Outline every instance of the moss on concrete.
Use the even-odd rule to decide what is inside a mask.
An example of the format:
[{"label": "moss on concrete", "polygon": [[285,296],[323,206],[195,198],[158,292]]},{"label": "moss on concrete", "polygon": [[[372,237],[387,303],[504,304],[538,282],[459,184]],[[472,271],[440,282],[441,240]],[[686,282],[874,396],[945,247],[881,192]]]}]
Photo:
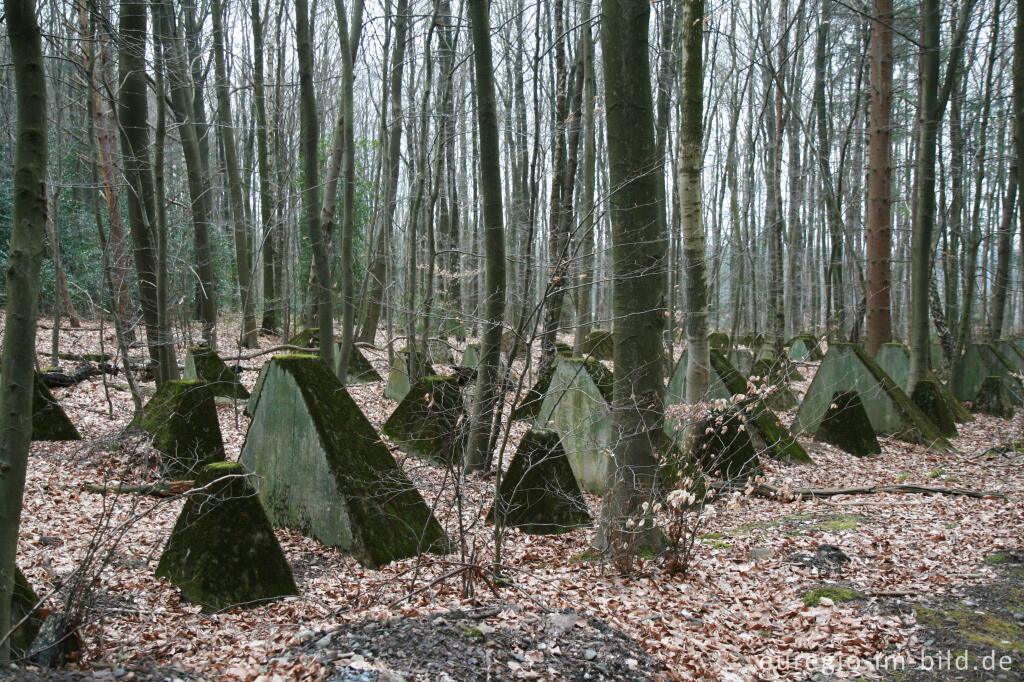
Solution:
[{"label": "moss on concrete", "polygon": [[585,338],[582,345],[582,351],[585,356],[600,360],[612,360],[614,355],[614,343],[611,331],[601,330],[593,330]]},{"label": "moss on concrete", "polygon": [[268,366],[264,390],[268,401],[260,401],[239,460],[264,479],[259,494],[272,522],[315,538],[323,544],[341,549],[367,566],[377,566],[424,552],[446,552],[449,548],[447,537],[414,485],[403,472],[359,408],[331,371],[315,356],[289,355],[275,357]]},{"label": "moss on concrete", "polygon": [[286,343],[286,345],[295,346],[301,348],[316,348],[319,344],[319,328],[314,327],[310,328],[306,328],[293,335]]},{"label": "moss on concrete", "polygon": [[986,376],[981,384],[972,404],[974,411],[1004,419],[1011,419],[1014,415],[1013,405],[1003,377],[997,376]]},{"label": "moss on concrete", "polygon": [[261,367],[252,391],[248,400],[242,412],[251,418],[255,413],[256,408],[265,378],[266,371],[270,364],[270,361],[266,361]]},{"label": "moss on concrete", "polygon": [[711,349],[722,351],[726,351],[730,346],[730,339],[727,333],[720,331],[713,331],[708,336],[708,342]]},{"label": "moss on concrete", "polygon": [[793,360],[801,360],[818,361],[822,359],[822,353],[817,339],[813,334],[807,333],[802,333],[793,337],[787,342],[788,352],[788,357]]},{"label": "moss on concrete", "polygon": [[813,588],[804,594],[802,599],[805,606],[810,607],[814,607],[820,605],[822,598],[826,598],[835,603],[839,603],[866,599],[867,595],[857,590],[836,585],[820,585]]},{"label": "moss on concrete", "polygon": [[750,376],[754,361],[753,355],[749,350],[736,348],[728,351],[726,357],[730,363],[740,375],[745,379]]},{"label": "moss on concrete", "polygon": [[462,366],[474,368],[478,366],[480,361],[480,343],[473,343],[467,345],[463,353],[461,361]]},{"label": "moss on concrete", "polygon": [[[369,383],[371,382],[382,381],[382,378],[362,352],[357,346],[352,345],[348,363],[346,383],[351,384]],[[341,349],[342,343],[336,342],[334,348],[334,352],[336,363],[336,368],[340,367]]]},{"label": "moss on concrete", "polygon": [[501,525],[516,527],[529,534],[558,534],[591,525],[590,515],[570,464],[560,443],[560,435],[555,431],[533,428],[524,435],[517,450],[504,475],[494,505],[487,517],[489,522],[500,521]]},{"label": "moss on concrete", "polygon": [[813,436],[819,428],[836,392],[856,390],[874,431],[877,435],[889,435],[900,439],[934,448],[948,448],[949,444],[938,430],[905,393],[858,345],[846,343],[834,343],[830,347],[803,400],[793,426],[794,433],[805,431]]},{"label": "moss on concrete", "polygon": [[882,452],[857,390],[838,391],[833,395],[832,400],[814,435],[815,440],[831,444],[854,456],[862,457]]},{"label": "moss on concrete", "polygon": [[12,632],[9,640],[12,660],[22,659],[31,651],[31,646],[43,623],[44,617],[36,607],[39,600],[27,579],[16,566],[15,571],[13,590],[11,601],[11,624],[16,624],[25,619],[23,623]]},{"label": "moss on concrete", "polygon": [[956,437],[958,433],[956,426],[954,413],[950,401],[958,402],[953,397],[937,379],[927,378],[918,381],[911,396],[913,401],[932,422],[945,437]]},{"label": "moss on concrete", "polygon": [[162,453],[161,464],[162,477],[173,480],[191,479],[208,464],[225,460],[225,452],[213,395],[207,382],[200,380],[165,381],[157,391],[134,422],[134,426],[152,435],[154,447]]},{"label": "moss on concrete", "polygon": [[193,602],[200,604],[204,612],[209,613],[235,607],[251,608],[281,597],[298,593],[291,571],[267,517],[241,464],[221,462],[204,467],[180,514],[159,562],[156,575],[170,580]]},{"label": "moss on concrete", "polygon": [[697,467],[701,473],[729,480],[740,480],[757,472],[760,468],[758,452],[752,441],[740,408],[732,407],[722,410],[712,410],[693,428],[693,442],[689,449]]},{"label": "moss on concrete", "polygon": [[408,393],[413,383],[421,377],[435,376],[436,373],[425,352],[418,351],[416,355],[416,373],[410,372],[410,361],[412,357],[410,350],[402,350],[396,352],[394,356],[394,366],[390,371],[384,393],[385,397],[398,401],[402,401]]},{"label": "moss on concrete", "polygon": [[454,364],[454,358],[451,348],[445,339],[437,338],[428,338],[427,345],[427,354],[431,365],[450,365]]},{"label": "moss on concrete", "polygon": [[874,358],[878,364],[900,388],[906,391],[908,385],[910,361],[910,353],[906,346],[900,343],[886,343],[881,345]]},{"label": "moss on concrete", "polygon": [[82,437],[68,417],[52,393],[43,382],[38,372],[35,372],[33,380],[32,432],[31,441],[60,441],[81,440]]},{"label": "moss on concrete", "polygon": [[466,415],[460,390],[455,377],[443,376],[429,376],[421,379],[414,385],[382,427],[382,432],[404,451],[439,464],[455,466],[460,463],[464,453],[466,437]]},{"label": "moss on concrete", "polygon": [[997,376],[1003,379],[1013,405],[1018,406],[1024,405],[1024,385],[1015,375],[1017,370],[1005,356],[990,344],[974,343],[969,345],[960,361],[956,363],[951,387],[955,396],[962,401],[974,401],[986,377]]},{"label": "moss on concrete", "polygon": [[240,383],[238,374],[232,371],[213,349],[203,346],[189,347],[186,357],[184,379],[189,380],[199,379],[207,382],[209,389],[214,396],[221,396],[243,400],[250,398],[249,393]]}]

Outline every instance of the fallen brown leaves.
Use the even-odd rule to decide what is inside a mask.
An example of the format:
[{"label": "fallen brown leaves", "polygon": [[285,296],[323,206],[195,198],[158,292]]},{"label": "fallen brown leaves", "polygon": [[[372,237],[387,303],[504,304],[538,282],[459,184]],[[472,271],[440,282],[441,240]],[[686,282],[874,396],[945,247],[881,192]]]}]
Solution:
[{"label": "fallen brown leaves", "polygon": [[[801,656],[869,662],[879,653],[913,649],[912,619],[880,607],[878,601],[805,607],[800,596],[823,578],[813,569],[786,561],[791,552],[810,552],[823,543],[837,545],[851,559],[840,576],[868,594],[935,594],[958,584],[991,579],[984,556],[1020,543],[1024,471],[1019,460],[980,456],[992,445],[1021,437],[1019,424],[984,417],[962,427],[953,452],[939,452],[883,438],[883,455],[859,460],[821,444],[807,443],[816,465],[797,467],[768,463],[765,484],[787,488],[907,484],[966,488],[1004,493],[1007,499],[885,494],[781,502],[725,495],[707,526],[689,575],[669,576],[657,560],[641,562],[639,574],[624,579],[589,557],[589,531],[551,537],[506,533],[501,561],[513,584],[502,589],[502,602],[588,613],[637,638],[678,679],[805,679],[808,671],[765,667]],[[95,581],[94,607],[84,633],[88,645],[81,664],[147,662],[187,670],[202,677],[249,680],[318,679],[325,673],[312,659],[273,660],[284,649],[345,623],[479,606],[462,599],[457,579],[423,588],[450,569],[454,557],[402,561],[374,571],[299,534],[277,531],[302,594],[255,610],[203,615],[168,582],[153,578],[153,568],[182,503],[178,500],[133,495],[107,496],[81,491],[83,482],[108,486],[153,483],[156,457],[142,441],[128,440],[109,446],[132,416],[133,405],[127,392],[110,390],[111,417],[101,377],[55,392],[86,440],[80,443],[33,443],[18,562],[42,595],[69,580],[93,544],[111,551]],[[494,480],[475,476],[463,484],[462,516],[459,520],[451,477],[441,470],[395,453],[407,472],[436,507],[453,537],[460,524],[466,529],[466,550],[480,562],[494,555],[493,529],[482,522],[489,503]],[[353,387],[349,391],[378,428],[394,408],[379,383]],[[249,421],[232,405],[218,407],[228,457],[237,457]],[[97,351],[100,344],[96,330],[69,331],[66,351]],[[383,371],[387,354],[369,350],[368,357]],[[515,675],[537,677],[527,660]],[[501,617],[514,621],[529,611],[508,610]],[[481,585],[476,598],[484,603],[495,599]],[[516,424],[508,454],[525,427]],[[256,373],[246,372],[242,378],[251,388]],[[600,501],[587,497],[596,516]],[[44,331],[38,347],[48,347]]]}]

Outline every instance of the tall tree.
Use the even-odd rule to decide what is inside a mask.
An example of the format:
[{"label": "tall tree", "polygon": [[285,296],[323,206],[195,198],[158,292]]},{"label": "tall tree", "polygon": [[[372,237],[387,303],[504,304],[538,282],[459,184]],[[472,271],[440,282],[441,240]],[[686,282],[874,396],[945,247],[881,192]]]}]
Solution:
[{"label": "tall tree", "polygon": [[275,228],[271,172],[269,136],[265,87],[264,26],[261,10],[261,0],[251,0],[251,17],[253,37],[253,94],[256,122],[257,162],[259,178],[259,192],[262,241],[261,250],[263,262],[262,274],[263,280],[263,313],[260,327],[267,331],[276,330],[279,324],[278,282],[276,276],[278,232]]},{"label": "tall tree", "polygon": [[498,403],[498,383],[502,326],[504,316],[506,285],[504,231],[498,121],[495,93],[488,0],[468,0],[474,63],[478,134],[485,270],[485,286],[481,296],[484,322],[480,359],[477,371],[477,395],[470,425],[470,435],[465,464],[467,470],[479,470],[486,467],[490,458],[489,448],[492,422]]},{"label": "tall tree", "polygon": [[657,162],[648,45],[650,5],[646,0],[602,0],[601,40],[605,89],[608,172],[610,188],[609,205],[612,229],[614,380],[612,407],[613,459],[597,545],[614,552],[632,553],[639,544],[648,544],[653,532],[644,521],[639,538],[634,525],[639,518],[642,503],[651,496],[656,483],[665,391],[662,334],[665,324],[665,265],[666,237],[660,226],[656,201],[658,180],[650,170],[660,166]]},{"label": "tall tree", "polygon": [[[2,355],[3,389],[0,393],[0,634],[11,631],[11,607],[17,545],[31,433],[39,275],[45,245],[47,145],[47,95],[40,33],[34,0],[5,0],[4,7],[15,77],[17,122],[15,157],[13,171],[13,205],[6,277],[7,302]],[[10,659],[10,639],[0,640],[0,664]]]},{"label": "tall tree", "polygon": [[892,340],[890,305],[891,203],[891,135],[893,56],[893,0],[875,0],[871,28],[871,72],[867,217],[867,322],[866,351],[873,356],[883,344]]},{"label": "tall tree", "polygon": [[709,384],[710,367],[708,333],[708,310],[702,192],[703,136],[703,56],[704,0],[688,0],[682,4],[682,54],[680,88],[681,100],[679,139],[679,166],[678,199],[683,232],[683,259],[686,276],[686,322],[688,357],[686,395],[687,402],[695,404],[703,400]]},{"label": "tall tree", "polygon": [[319,355],[330,367],[334,368],[332,301],[331,277],[326,244],[321,222],[321,204],[319,178],[319,119],[313,80],[314,74],[311,23],[307,0],[295,0],[296,49],[298,54],[299,78],[300,131],[303,169],[303,210],[313,257],[319,346]]}]

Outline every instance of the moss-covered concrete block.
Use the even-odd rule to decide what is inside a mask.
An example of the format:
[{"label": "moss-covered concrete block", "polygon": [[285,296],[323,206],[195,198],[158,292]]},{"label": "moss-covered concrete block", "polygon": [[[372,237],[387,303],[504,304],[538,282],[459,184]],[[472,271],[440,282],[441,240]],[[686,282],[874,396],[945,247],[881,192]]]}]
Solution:
[{"label": "moss-covered concrete block", "polygon": [[606,492],[612,445],[611,416],[612,374],[593,358],[570,358],[561,356],[556,359],[549,386],[535,421],[536,427],[557,431],[561,438],[561,443],[578,482],[583,489],[599,494]]},{"label": "moss-covered concrete block", "polygon": [[467,422],[465,408],[457,378],[452,376],[427,376],[416,382],[383,426],[381,431],[405,452],[447,466],[458,466],[463,457],[467,433]]},{"label": "moss-covered concrete block", "polygon": [[934,371],[941,372],[945,369],[945,364],[944,355],[942,351],[942,347],[940,343],[933,342],[929,344],[929,369]]},{"label": "moss-covered concrete block", "polygon": [[488,514],[488,521],[497,522],[504,526],[518,527],[527,534],[559,534],[592,524],[589,512],[570,464],[561,445],[559,434],[555,431],[533,428],[524,435],[514,457],[502,478],[494,506]]},{"label": "moss-covered concrete block", "polygon": [[824,358],[802,402],[792,429],[794,433],[806,432],[812,436],[816,434],[836,392],[856,391],[876,435],[886,435],[935,448],[948,448],[948,443],[938,430],[904,392],[860,346],[847,343],[832,343]]},{"label": "moss-covered concrete block", "polygon": [[689,450],[698,469],[703,474],[728,480],[740,480],[755,473],[760,467],[758,450],[751,440],[747,425],[747,421],[742,414],[742,407],[732,406],[723,410],[713,409],[691,430],[693,440]]},{"label": "moss-covered concrete block", "polygon": [[34,372],[33,381],[32,429],[31,440],[36,441],[60,441],[81,440],[82,436],[67,416],[57,400],[43,382],[38,372]]},{"label": "moss-covered concrete block", "polygon": [[730,339],[727,333],[720,331],[713,331],[708,336],[709,347],[715,350],[722,351],[726,351],[730,346]]},{"label": "moss-covered concrete block", "polygon": [[748,404],[747,408],[750,413],[747,430],[749,431],[752,443],[761,454],[772,459],[797,464],[812,464],[813,460],[806,451],[785,427],[774,413],[762,401]]},{"label": "moss-covered concrete block", "polygon": [[207,382],[200,380],[165,381],[145,406],[133,425],[153,436],[153,446],[162,453],[161,470],[163,478],[180,480],[193,478],[207,464],[222,461],[226,458],[213,395]]},{"label": "moss-covered concrete block", "polygon": [[984,378],[973,402],[973,409],[977,412],[1006,419],[1012,418],[1014,414],[1013,405],[1003,377],[995,376],[989,376]]},{"label": "moss-covered concrete block", "polygon": [[793,360],[808,361],[818,361],[823,357],[816,337],[811,334],[797,334],[787,343],[788,349],[788,357]]},{"label": "moss-covered concrete block", "polygon": [[[353,344],[351,348],[347,370],[346,384],[352,384],[369,383],[371,382],[382,381],[382,378],[359,348]],[[340,363],[342,343],[337,341],[334,345],[334,354],[336,363],[335,372],[337,374],[340,367]]]},{"label": "moss-covered concrete block", "polygon": [[1003,379],[1013,405],[1018,406],[1024,405],[1024,385],[1014,374],[1017,370],[1010,360],[990,344],[974,343],[969,345],[960,361],[956,363],[952,384],[953,393],[960,401],[972,401],[978,393],[985,378],[989,376],[997,376]]},{"label": "moss-covered concrete block", "polygon": [[20,570],[16,566],[11,601],[11,620],[12,624],[22,623],[11,632],[9,641],[12,661],[16,661],[25,657],[30,653],[32,644],[40,630],[44,620],[43,616],[36,607],[39,599],[28,581]]},{"label": "moss-covered concrete block", "polygon": [[[746,381],[735,369],[726,357],[720,351],[711,350],[709,356],[710,362],[709,385],[703,401],[729,399],[732,395],[746,393]],[[666,392],[666,405],[678,405],[686,403],[687,370],[688,366],[688,351],[684,350],[675,367]]]},{"label": "moss-covered concrete block", "polygon": [[754,356],[749,350],[736,348],[729,350],[726,356],[729,361],[738,373],[745,379],[750,377],[754,362]]},{"label": "moss-covered concrete block", "polygon": [[290,528],[350,554],[367,566],[377,566],[424,552],[444,552],[449,548],[447,537],[414,485],[403,472],[357,405],[327,366],[314,355],[282,355],[268,363],[263,391],[266,400],[260,400],[241,452],[240,462],[263,478],[258,494],[273,525]]},{"label": "moss-covered concrete block", "polygon": [[956,437],[958,433],[956,426],[956,418],[951,402],[955,403],[963,409],[959,403],[937,379],[927,378],[918,381],[911,396],[913,401],[938,429],[940,433],[947,438]]},{"label": "moss-covered concrete block", "polygon": [[884,343],[879,349],[874,358],[877,363],[902,390],[907,391],[908,384],[910,363],[910,354],[908,349],[905,345],[898,343]]},{"label": "moss-covered concrete block", "polygon": [[435,376],[436,373],[425,352],[419,351],[416,355],[416,373],[410,371],[411,352],[407,350],[396,351],[394,358],[394,365],[390,371],[384,393],[385,397],[401,402],[408,393],[413,383],[421,377]]},{"label": "moss-covered concrete block", "polygon": [[315,348],[319,346],[319,328],[313,327],[303,329],[295,334],[287,340],[286,345],[295,346],[299,348]]},{"label": "moss-covered concrete block", "polygon": [[860,398],[856,390],[834,392],[830,405],[814,435],[815,440],[827,443],[857,457],[862,457],[881,453],[881,448]]},{"label": "moss-covered concrete block", "polygon": [[1014,342],[1006,339],[1000,339],[991,345],[1006,358],[1018,374],[1024,373],[1024,351],[1021,351]]},{"label": "moss-covered concrete block", "polygon": [[765,402],[772,410],[785,411],[792,409],[798,405],[799,401],[789,385],[789,381],[798,377],[794,366],[787,362],[777,361],[773,355],[769,357],[760,357],[753,364],[749,379],[753,386],[765,394]]},{"label": "moss-covered concrete block", "polygon": [[204,612],[209,613],[235,607],[252,608],[278,598],[298,594],[291,570],[242,464],[222,462],[204,467],[180,514],[159,562],[155,575],[172,581],[190,601],[200,604]]},{"label": "moss-covered concrete block", "polygon": [[461,361],[461,365],[467,367],[474,368],[478,366],[480,361],[480,343],[473,343],[467,345],[463,353]]},{"label": "moss-covered concrete block", "polygon": [[592,330],[586,337],[583,342],[582,351],[585,356],[594,358],[598,360],[613,360],[614,354],[614,344],[612,332],[604,330]]},{"label": "moss-covered concrete block", "polygon": [[208,387],[214,396],[221,396],[245,400],[249,398],[249,391],[240,383],[238,374],[232,371],[213,349],[203,346],[189,347],[186,357],[184,373],[184,380],[202,380],[208,383]]},{"label": "moss-covered concrete block", "polygon": [[450,365],[454,364],[454,358],[451,347],[445,339],[437,338],[428,338],[427,347],[427,354],[431,364],[436,365]]},{"label": "moss-covered concrete block", "polygon": [[258,403],[265,377],[266,371],[270,364],[267,360],[261,367],[249,398],[242,412],[251,418],[255,414],[255,410]]}]

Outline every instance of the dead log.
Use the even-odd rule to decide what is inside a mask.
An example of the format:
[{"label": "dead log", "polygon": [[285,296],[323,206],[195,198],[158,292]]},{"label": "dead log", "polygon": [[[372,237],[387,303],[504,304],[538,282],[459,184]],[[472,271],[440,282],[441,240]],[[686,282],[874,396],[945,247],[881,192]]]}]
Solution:
[{"label": "dead log", "polygon": [[1005,494],[994,492],[982,492],[956,488],[931,487],[915,485],[892,485],[860,486],[837,488],[796,488],[790,489],[778,488],[764,484],[741,485],[722,483],[713,485],[717,490],[728,491],[740,491],[759,497],[784,501],[794,501],[808,499],[833,497],[843,495],[865,495],[891,493],[961,496],[982,499],[1005,499]]},{"label": "dead log", "polygon": [[164,482],[154,484],[134,485],[125,485],[107,486],[89,483],[83,485],[83,490],[104,495],[109,494],[137,494],[163,498],[176,496],[188,491],[193,487],[195,481],[187,480]]}]

